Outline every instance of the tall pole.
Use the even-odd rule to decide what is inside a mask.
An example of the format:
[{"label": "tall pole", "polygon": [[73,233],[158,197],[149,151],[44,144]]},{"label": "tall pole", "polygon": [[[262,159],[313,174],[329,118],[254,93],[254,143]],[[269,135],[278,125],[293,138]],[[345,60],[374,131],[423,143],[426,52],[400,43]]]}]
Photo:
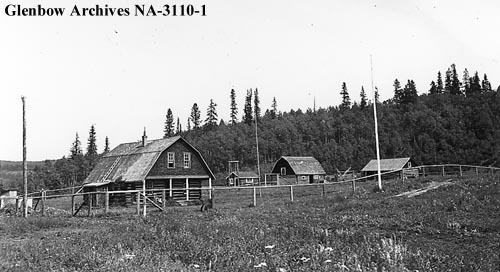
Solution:
[{"label": "tall pole", "polygon": [[26,148],[26,127],[25,106],[25,97],[21,96],[22,101],[23,121],[23,177],[24,187],[23,206],[24,210],[23,214],[25,218],[26,218],[28,214],[27,195],[27,169]]},{"label": "tall pole", "polygon": [[255,130],[256,146],[257,164],[258,176],[258,180],[260,186],[260,178],[261,174],[260,169],[259,152],[258,138],[257,119],[257,114],[255,111]]},{"label": "tall pole", "polygon": [[379,190],[382,190],[382,186],[380,164],[380,152],[379,147],[378,126],[377,115],[376,106],[377,102],[375,88],[374,90],[373,77],[373,68],[372,57],[370,54],[371,75],[371,84],[373,96],[373,101],[374,101],[373,105],[374,113],[375,133],[376,146],[377,160],[378,186]]}]

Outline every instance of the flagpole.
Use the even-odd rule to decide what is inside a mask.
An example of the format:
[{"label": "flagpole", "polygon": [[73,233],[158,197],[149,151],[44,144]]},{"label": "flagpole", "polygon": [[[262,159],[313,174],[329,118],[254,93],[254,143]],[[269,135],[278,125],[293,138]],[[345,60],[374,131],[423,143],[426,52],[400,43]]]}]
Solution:
[{"label": "flagpole", "polygon": [[374,90],[373,77],[373,68],[372,55],[370,55],[371,75],[371,83],[373,98],[374,103],[373,104],[374,115],[375,131],[376,148],[377,158],[378,188],[380,190],[382,190],[381,172],[380,161],[380,152],[379,145],[378,128],[377,113],[376,106],[377,102],[375,88]]}]

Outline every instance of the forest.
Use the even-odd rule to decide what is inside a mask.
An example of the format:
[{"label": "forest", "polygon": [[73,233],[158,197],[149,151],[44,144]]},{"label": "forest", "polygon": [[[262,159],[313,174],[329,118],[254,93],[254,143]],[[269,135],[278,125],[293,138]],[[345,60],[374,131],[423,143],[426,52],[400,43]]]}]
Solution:
[{"label": "forest", "polygon": [[[247,91],[243,104],[243,114],[239,115],[235,90],[230,90],[228,97],[231,101],[230,118],[227,122],[218,118],[216,103],[211,99],[206,112],[206,119],[202,120],[199,106],[194,102],[185,130],[178,117],[175,122],[171,108],[167,110],[165,124],[159,124],[163,129],[165,137],[181,134],[200,151],[213,171],[221,178],[227,171],[227,161],[239,160],[241,169],[257,170],[256,129],[257,124],[260,164],[262,173],[269,171],[275,161],[281,156],[315,156],[329,175],[350,168],[359,171],[367,162],[375,157],[375,144],[373,104],[362,86],[359,91],[349,91],[345,82],[338,89],[342,97],[341,104],[324,108],[280,112],[275,97],[270,108],[263,111],[260,106],[258,89]],[[410,78],[403,87],[398,79],[394,80],[394,97],[382,102],[376,100],[381,158],[411,157],[416,165],[454,163],[500,167],[500,85],[495,91],[492,87],[485,73],[481,78],[477,72],[471,77],[466,69],[460,77],[452,63],[443,77],[438,71],[436,81],[431,81],[429,89],[418,92],[415,83]],[[29,180],[30,190],[57,188],[81,184],[99,158],[95,144],[96,131],[93,125],[90,130],[85,154],[77,134],[68,156],[60,159],[39,164],[30,171]],[[354,94],[359,95],[359,102],[352,102]],[[106,136],[105,150],[109,150],[109,142]]]}]

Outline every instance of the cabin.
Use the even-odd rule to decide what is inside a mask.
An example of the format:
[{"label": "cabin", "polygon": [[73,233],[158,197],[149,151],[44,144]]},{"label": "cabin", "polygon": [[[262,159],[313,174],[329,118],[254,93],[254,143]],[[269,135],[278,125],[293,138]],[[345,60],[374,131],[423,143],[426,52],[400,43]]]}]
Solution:
[{"label": "cabin", "polygon": [[313,157],[304,157],[282,156],[274,165],[270,174],[277,175],[276,181],[277,185],[292,184],[302,184],[324,182],[326,173],[323,168],[321,164]]},{"label": "cabin", "polygon": [[[405,169],[412,167],[412,162],[410,157],[406,158],[380,159],[380,167],[381,173],[394,172],[394,173],[382,176],[385,177],[394,178],[403,175],[403,172],[408,175],[409,172],[415,174],[411,171],[402,171]],[[361,171],[362,176],[367,176],[376,175],[378,172],[378,167],[377,160],[373,158]],[[415,169],[416,173],[416,176],[418,176],[418,170]]]},{"label": "cabin", "polygon": [[259,177],[257,173],[250,171],[240,172],[232,171],[226,178],[227,186],[245,186],[245,185],[249,186],[258,185],[259,183]]},{"label": "cabin", "polygon": [[[140,190],[146,190],[148,195],[155,199],[161,198],[162,190],[166,190],[168,200],[179,201],[196,201],[201,199],[201,186],[207,186],[211,189],[214,175],[198,150],[184,139],[179,136],[154,140],[148,140],[145,131],[141,141],[121,144],[105,154],[99,161],[83,183],[83,192],[94,192]],[[119,203],[123,204],[135,202],[135,194],[110,194],[110,203]],[[98,196],[94,196],[93,202],[99,203]],[[186,190],[174,190],[176,189],[188,189]]]}]

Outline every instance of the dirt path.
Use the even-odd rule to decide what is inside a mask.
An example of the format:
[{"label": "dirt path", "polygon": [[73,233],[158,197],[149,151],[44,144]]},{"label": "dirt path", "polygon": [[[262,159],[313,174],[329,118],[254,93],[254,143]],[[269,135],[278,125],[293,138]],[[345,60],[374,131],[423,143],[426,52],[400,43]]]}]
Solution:
[{"label": "dirt path", "polygon": [[451,179],[450,179],[443,182],[436,182],[432,181],[427,187],[422,188],[406,192],[397,195],[394,197],[401,197],[406,196],[407,198],[417,196],[431,190],[438,188],[442,186],[448,186],[452,184]]}]

